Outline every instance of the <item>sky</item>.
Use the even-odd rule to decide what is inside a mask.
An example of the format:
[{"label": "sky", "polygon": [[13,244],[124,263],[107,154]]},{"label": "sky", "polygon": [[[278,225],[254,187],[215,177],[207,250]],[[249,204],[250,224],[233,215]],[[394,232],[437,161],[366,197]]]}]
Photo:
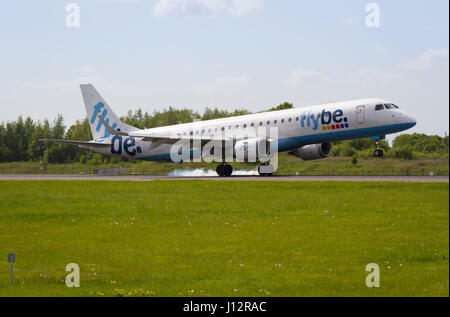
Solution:
[{"label": "sky", "polygon": [[[268,109],[285,101],[292,102],[297,107],[354,99],[376,97],[391,100],[417,118],[418,124],[408,132],[444,135],[449,129],[449,2],[445,0],[424,1],[410,0],[383,1],[333,0],[304,1],[294,0],[129,0],[29,1],[17,0],[2,3],[0,13],[0,122],[16,120],[19,115],[37,120],[52,119],[62,113],[67,126],[86,116],[79,87],[79,83],[92,83],[119,116],[139,108],[150,113],[173,106],[177,108],[190,108],[200,112],[211,106],[229,110],[244,108],[254,112]],[[75,3],[79,9],[79,26],[74,19],[70,3]]]}]

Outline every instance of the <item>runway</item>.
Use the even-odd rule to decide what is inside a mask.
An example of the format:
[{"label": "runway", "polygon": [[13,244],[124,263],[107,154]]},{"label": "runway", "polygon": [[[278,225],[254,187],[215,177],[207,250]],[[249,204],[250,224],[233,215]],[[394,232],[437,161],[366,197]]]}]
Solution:
[{"label": "runway", "polygon": [[250,176],[213,177],[207,177],[203,176],[197,177],[184,177],[172,176],[150,175],[131,175],[109,176],[90,175],[78,174],[0,174],[0,180],[44,180],[77,181],[143,181],[166,180],[197,180],[220,181],[307,181],[311,182],[324,181],[339,181],[362,182],[438,182],[449,183],[449,176],[274,176],[270,177]]}]

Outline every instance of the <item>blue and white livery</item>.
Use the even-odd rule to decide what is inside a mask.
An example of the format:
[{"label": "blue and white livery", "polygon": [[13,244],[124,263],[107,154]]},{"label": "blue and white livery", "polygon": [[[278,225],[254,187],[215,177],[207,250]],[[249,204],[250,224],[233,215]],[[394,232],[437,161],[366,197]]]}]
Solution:
[{"label": "blue and white livery", "polygon": [[[385,135],[406,130],[416,125],[416,120],[403,109],[396,106],[393,102],[381,99],[360,99],[270,112],[266,112],[234,117],[188,123],[148,129],[139,129],[123,123],[91,84],[80,85],[93,138],[93,141],[79,141],[46,139],[41,141],[73,144],[98,153],[152,161],[173,161],[173,145],[189,139],[191,143],[190,153],[197,153],[201,156],[207,142],[222,142],[232,142],[232,156],[236,157],[236,151],[242,149],[246,151],[260,142],[276,144],[279,152],[289,152],[305,160],[318,159],[328,157],[332,151],[331,142],[335,141],[370,137],[374,140],[384,139]],[[249,137],[251,130],[277,130],[277,137]],[[223,159],[216,172],[221,176],[228,176],[232,174],[232,167]],[[382,156],[384,152],[376,146],[374,156]],[[260,161],[263,155],[256,153],[256,159]],[[270,175],[272,172],[268,172],[261,175]]]}]

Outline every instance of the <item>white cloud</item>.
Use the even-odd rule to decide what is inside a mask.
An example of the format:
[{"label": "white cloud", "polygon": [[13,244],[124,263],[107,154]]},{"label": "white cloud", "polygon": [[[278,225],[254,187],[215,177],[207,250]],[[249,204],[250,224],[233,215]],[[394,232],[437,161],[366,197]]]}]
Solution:
[{"label": "white cloud", "polygon": [[240,16],[252,11],[256,10],[263,6],[263,1],[261,0],[233,0],[229,9],[228,10],[230,14]]},{"label": "white cloud", "polygon": [[174,13],[178,13],[186,15],[210,15],[215,13],[223,9],[223,1],[219,0],[159,0],[155,6],[153,12],[155,16],[161,16],[168,15]]},{"label": "white cloud", "polygon": [[154,7],[153,14],[157,17],[176,13],[189,16],[207,16],[222,13],[238,16],[241,16],[257,9],[263,6],[263,0],[159,0]]},{"label": "white cloud", "polygon": [[299,86],[302,82],[313,80],[318,81],[316,80],[322,81],[326,79],[326,76],[325,76],[320,72],[316,70],[311,69],[297,68],[292,73],[290,77],[285,83],[285,85],[291,87],[295,87]]},{"label": "white cloud", "polygon": [[449,52],[449,48],[444,48],[442,49],[430,49],[426,51],[418,56],[414,58],[408,59],[400,63],[398,66],[401,70],[416,71],[427,70],[432,68],[436,65],[446,63],[448,64]]},{"label": "white cloud", "polygon": [[143,0],[111,0],[115,3],[126,4],[132,4],[141,2]]},{"label": "white cloud", "polygon": [[250,81],[249,77],[243,76],[238,76],[236,77],[228,76],[226,77],[221,77],[217,78],[211,82],[201,84],[196,87],[196,90],[201,93],[208,93],[228,91],[234,89],[247,85]]}]

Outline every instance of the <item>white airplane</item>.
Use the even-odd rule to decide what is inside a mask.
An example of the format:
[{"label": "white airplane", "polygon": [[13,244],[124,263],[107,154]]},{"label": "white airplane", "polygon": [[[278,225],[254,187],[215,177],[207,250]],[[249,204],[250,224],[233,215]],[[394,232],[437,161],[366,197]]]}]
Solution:
[{"label": "white airplane", "polygon": [[[389,101],[378,99],[362,99],[276,111],[174,125],[143,130],[123,123],[91,84],[80,85],[93,137],[93,141],[82,141],[47,139],[40,141],[77,145],[82,148],[98,153],[142,160],[155,161],[174,161],[174,154],[181,154],[179,149],[174,150],[174,145],[184,142],[189,142],[189,158],[202,156],[208,143],[215,142],[219,145],[219,164],[216,170],[219,176],[230,176],[233,172],[228,155],[225,160],[226,144],[232,144],[231,158],[236,158],[243,152],[258,148],[260,144],[264,144],[262,152],[256,151],[256,160],[263,163],[258,170],[263,177],[273,174],[273,169],[264,171],[261,167],[266,165],[270,152],[288,152],[305,160],[321,159],[330,156],[332,149],[331,142],[335,141],[371,137],[375,142],[374,156],[382,156],[383,152],[378,146],[378,140],[384,139],[385,135],[406,130],[416,125],[416,120],[404,110]],[[251,131],[262,130],[277,131],[276,137],[255,134]],[[243,156],[248,160],[248,155]]]}]

